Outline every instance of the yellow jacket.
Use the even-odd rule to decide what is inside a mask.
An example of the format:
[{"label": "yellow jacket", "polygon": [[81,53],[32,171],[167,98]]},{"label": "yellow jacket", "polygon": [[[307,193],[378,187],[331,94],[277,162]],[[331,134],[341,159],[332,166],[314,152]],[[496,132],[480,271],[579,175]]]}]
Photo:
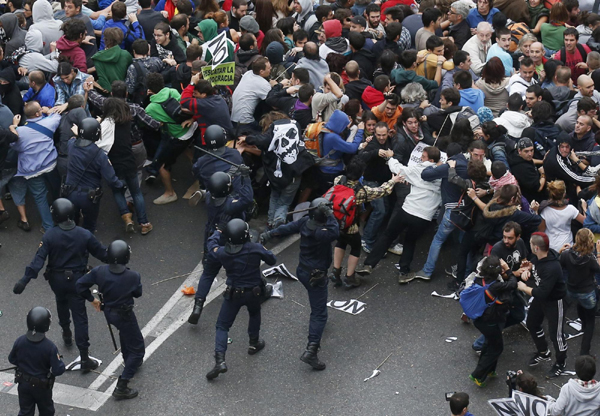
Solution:
[{"label": "yellow jacket", "polygon": [[[424,62],[419,65],[416,70],[416,74],[425,77],[430,80],[434,80],[437,66],[437,55],[433,54],[427,50],[422,50],[418,52],[418,56],[421,57],[425,56],[426,58]],[[454,63],[450,60],[448,60],[443,63],[442,68],[445,70],[450,70],[454,69]]]}]

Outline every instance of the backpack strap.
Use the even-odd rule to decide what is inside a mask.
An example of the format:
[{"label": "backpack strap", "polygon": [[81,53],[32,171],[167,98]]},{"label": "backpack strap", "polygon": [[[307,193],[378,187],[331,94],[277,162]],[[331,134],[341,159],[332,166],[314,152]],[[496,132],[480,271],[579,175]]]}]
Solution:
[{"label": "backpack strap", "polygon": [[560,49],[561,59],[562,60],[560,60],[564,66],[566,63],[566,48],[564,46]]},{"label": "backpack strap", "polygon": [[136,84],[144,85],[143,84],[145,76],[143,71],[142,66],[139,61],[136,61],[132,63],[136,71]]},{"label": "backpack strap", "polygon": [[579,51],[582,58],[582,62],[586,62],[587,56],[587,51],[586,53],[584,46],[578,43],[577,42],[576,46],[578,50]]},{"label": "backpack strap", "polygon": [[53,139],[54,134],[51,130],[44,126],[34,122],[28,122],[24,125],[50,138],[51,139]]}]

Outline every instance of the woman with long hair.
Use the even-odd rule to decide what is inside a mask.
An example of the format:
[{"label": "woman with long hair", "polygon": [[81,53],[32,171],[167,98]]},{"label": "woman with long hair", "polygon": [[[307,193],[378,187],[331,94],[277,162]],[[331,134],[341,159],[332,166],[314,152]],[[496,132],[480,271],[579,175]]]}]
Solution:
[{"label": "woman with long hair", "polygon": [[199,0],[199,4],[195,2],[197,5],[195,13],[196,17],[203,20],[208,13],[214,13],[219,12],[220,8],[216,0]]},{"label": "woman with long hair", "polygon": [[501,110],[506,109],[506,104],[508,100],[509,96],[508,92],[506,88],[510,79],[505,76],[505,68],[499,57],[493,57],[485,64],[482,71],[481,78],[477,80],[475,84],[484,94],[484,105],[492,110],[494,117],[498,117]]},{"label": "woman with long hair", "polygon": [[588,228],[582,228],[577,233],[575,239],[575,243],[571,249],[568,245],[562,246],[560,257],[560,262],[567,275],[567,292],[568,296],[576,301],[577,305],[577,313],[582,325],[583,335],[581,344],[580,355],[589,355],[591,343],[595,326],[595,313],[597,300],[595,291],[596,285],[595,274],[600,273],[600,268],[599,261],[594,253],[600,251],[600,240],[594,244],[594,235]]},{"label": "woman with long hair", "polygon": [[517,279],[513,274],[506,262],[495,256],[490,256],[483,259],[477,266],[477,271],[472,273],[466,280],[466,288],[472,285],[489,286],[484,293],[486,303],[492,303],[489,307],[485,309],[482,316],[473,321],[474,326],[485,336],[486,342],[483,347],[476,367],[469,377],[478,387],[483,387],[488,377],[496,376],[496,368],[498,360],[503,351],[503,339],[502,332],[509,310],[509,304],[517,287]]},{"label": "woman with long hair", "polygon": [[293,34],[299,27],[296,22],[296,20],[292,17],[285,17],[277,21],[276,28],[282,31],[284,36],[284,40],[289,50],[295,47],[293,39]]},{"label": "woman with long hair", "polygon": [[550,241],[550,248],[556,251],[560,250],[565,244],[573,245],[573,236],[571,230],[571,222],[574,220],[583,225],[585,216],[579,213],[578,209],[572,205],[570,205],[566,199],[566,186],[563,180],[556,180],[551,182],[547,183],[547,187],[549,195],[549,199],[541,203],[538,209],[533,210],[541,216],[543,220],[539,227],[539,231],[546,232]]},{"label": "woman with long hair", "polygon": [[562,62],[554,59],[549,59],[543,64],[545,75],[544,81],[541,84],[542,89],[547,89],[555,86],[554,81],[555,74],[558,67],[562,66]]},{"label": "woman with long hair", "polygon": [[569,20],[569,14],[566,8],[562,2],[556,2],[550,10],[549,23],[542,23],[540,32],[542,41],[548,58],[559,50],[564,46],[564,39],[563,34],[566,29],[565,23]]},{"label": "woman with long hair", "polygon": [[273,42],[280,43],[284,49],[285,54],[289,49],[284,39],[283,32],[279,29],[269,29],[265,34],[263,41],[259,50],[259,53],[265,57],[267,47]]},{"label": "woman with long hair", "polygon": [[277,21],[277,15],[274,8],[273,4],[271,0],[255,0],[255,9],[253,15],[258,24],[261,31],[266,34],[270,29],[274,28]]},{"label": "woman with long hair", "polygon": [[[124,100],[110,97],[106,99],[103,106],[102,127],[102,142],[113,139],[108,156],[118,178],[127,185],[132,197],[138,222],[141,228],[141,234],[146,235],[153,229],[152,224],[147,219],[144,199],[138,181],[136,160],[132,148],[131,127],[132,119],[130,107]],[[126,232],[131,233],[135,231],[131,213],[128,208],[124,193],[119,190],[113,190],[113,194],[126,228]],[[112,138],[104,136],[112,133]]]},{"label": "woman with long hair", "polygon": [[278,19],[282,19],[287,17],[291,15],[292,9],[292,3],[294,2],[290,2],[287,0],[272,0],[272,2],[273,8],[276,14],[276,18]]}]

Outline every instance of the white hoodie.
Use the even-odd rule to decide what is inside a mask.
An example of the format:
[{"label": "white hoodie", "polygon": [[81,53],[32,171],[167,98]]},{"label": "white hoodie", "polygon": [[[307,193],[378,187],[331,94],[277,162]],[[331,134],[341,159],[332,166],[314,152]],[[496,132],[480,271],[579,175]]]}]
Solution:
[{"label": "white hoodie", "polygon": [[572,415],[583,416],[595,416],[600,415],[600,383],[596,383],[593,387],[583,387],[580,381],[575,379],[570,379],[561,389],[560,394],[557,400],[551,408],[551,416],[568,416]]},{"label": "white hoodie", "polygon": [[531,121],[528,116],[522,113],[515,111],[511,111],[507,110],[499,117],[492,120],[498,125],[504,126],[507,130],[509,135],[515,138],[521,138],[523,130],[531,125]]}]

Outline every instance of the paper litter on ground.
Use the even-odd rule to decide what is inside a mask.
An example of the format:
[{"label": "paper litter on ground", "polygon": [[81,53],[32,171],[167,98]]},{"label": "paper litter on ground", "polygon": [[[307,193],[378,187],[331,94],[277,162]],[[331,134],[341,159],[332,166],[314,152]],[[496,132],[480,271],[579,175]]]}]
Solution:
[{"label": "paper litter on ground", "polygon": [[459,298],[459,296],[455,293],[446,295],[442,295],[438,293],[436,292],[438,291],[434,291],[430,294],[435,297],[439,297],[449,299],[458,300]]},{"label": "paper litter on ground", "polygon": [[[75,360],[66,366],[66,370],[69,371],[76,371],[81,369],[81,358],[79,355]],[[89,358],[97,362],[99,366],[102,365],[102,360],[101,360],[90,355]]]},{"label": "paper litter on ground", "polygon": [[274,284],[268,283],[267,284],[268,287],[272,287],[273,289],[271,297],[276,298],[283,298],[282,281],[279,281]]},{"label": "paper litter on ground", "polygon": [[262,273],[264,277],[270,277],[270,276],[274,277],[274,275],[278,274],[292,279],[298,281],[297,277],[290,273],[289,271],[284,264],[281,264],[264,270],[263,269]]}]

